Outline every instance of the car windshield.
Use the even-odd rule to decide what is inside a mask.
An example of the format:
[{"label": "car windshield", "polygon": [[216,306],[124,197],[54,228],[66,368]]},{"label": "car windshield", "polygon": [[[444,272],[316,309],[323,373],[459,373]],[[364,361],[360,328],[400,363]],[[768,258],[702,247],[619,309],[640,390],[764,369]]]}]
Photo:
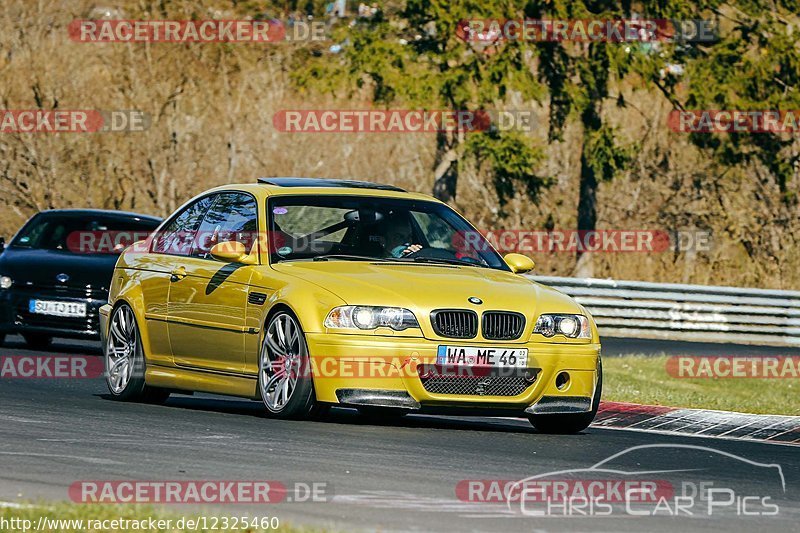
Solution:
[{"label": "car windshield", "polygon": [[470,224],[448,206],[436,202],[390,198],[332,195],[328,196],[281,196],[269,198],[268,204],[271,262],[278,262],[292,260],[362,260],[413,263],[439,263],[509,270],[502,258]]},{"label": "car windshield", "polygon": [[11,243],[12,247],[35,249],[56,250],[81,254],[119,254],[126,247],[134,242],[146,238],[158,225],[158,221],[134,216],[128,218],[89,213],[42,213],[32,218],[20,231]]}]

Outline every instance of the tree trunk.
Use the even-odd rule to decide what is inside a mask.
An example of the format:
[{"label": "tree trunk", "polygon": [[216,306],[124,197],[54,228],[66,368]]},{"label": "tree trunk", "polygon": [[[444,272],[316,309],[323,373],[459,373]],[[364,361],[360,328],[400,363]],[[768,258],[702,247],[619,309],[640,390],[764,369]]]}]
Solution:
[{"label": "tree trunk", "polygon": [[[601,114],[603,100],[609,95],[607,90],[609,67],[609,59],[607,50],[602,43],[591,43],[588,49],[588,72],[583,82],[587,84],[587,94],[589,101],[581,114],[581,119],[583,126],[583,145],[581,151],[581,165],[577,222],[579,234],[596,229],[597,215],[597,199],[598,177],[592,165],[593,136],[602,128],[602,118]],[[593,277],[593,266],[590,253],[582,253],[579,247],[576,253],[576,262],[575,275],[579,277]]]},{"label": "tree trunk", "polygon": [[456,132],[439,132],[437,135],[437,146],[434,171],[434,183],[432,192],[434,197],[444,202],[448,202],[455,199],[457,186],[458,176],[457,151],[458,137]]},{"label": "tree trunk", "polygon": [[[585,153],[582,153],[581,160],[581,168],[578,209],[577,218],[577,228],[580,236],[586,231],[594,231],[596,228],[597,216],[596,206],[597,196],[597,180],[594,171],[588,163]],[[582,253],[580,247],[576,253],[576,265],[574,274],[578,277],[593,277],[594,272],[590,254]]]},{"label": "tree trunk", "polygon": [[[581,161],[578,208],[577,213],[577,227],[580,237],[586,232],[595,230],[597,221],[597,196],[598,180],[590,161],[591,156],[588,152],[591,148],[589,140],[594,133],[599,130],[602,124],[600,114],[600,103],[598,102],[589,105],[582,115],[582,120],[584,128]],[[576,259],[575,276],[580,277],[593,277],[593,265],[591,259],[591,254],[582,253],[580,247],[576,252]]]},{"label": "tree trunk", "polygon": [[585,153],[581,156],[581,169],[577,224],[579,231],[592,231],[596,229],[597,215],[596,207],[597,195],[597,180],[594,171],[591,167],[586,159]]}]

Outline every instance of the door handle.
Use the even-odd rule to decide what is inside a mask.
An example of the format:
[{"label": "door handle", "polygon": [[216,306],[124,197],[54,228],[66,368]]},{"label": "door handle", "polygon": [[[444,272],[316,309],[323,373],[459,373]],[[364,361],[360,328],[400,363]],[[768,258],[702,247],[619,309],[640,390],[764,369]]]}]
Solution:
[{"label": "door handle", "polygon": [[179,281],[185,278],[187,274],[185,267],[179,267],[175,269],[171,272],[170,282],[175,282]]}]

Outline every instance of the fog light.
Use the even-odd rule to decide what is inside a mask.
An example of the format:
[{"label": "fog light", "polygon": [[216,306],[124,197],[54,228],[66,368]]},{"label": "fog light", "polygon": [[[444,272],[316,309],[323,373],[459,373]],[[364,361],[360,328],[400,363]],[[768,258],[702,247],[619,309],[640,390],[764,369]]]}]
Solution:
[{"label": "fog light", "polygon": [[7,276],[0,276],[0,289],[9,289],[13,284],[13,279]]},{"label": "fog light", "polygon": [[569,385],[570,377],[567,372],[560,372],[556,377],[555,384],[558,390],[562,391],[566,389]]}]

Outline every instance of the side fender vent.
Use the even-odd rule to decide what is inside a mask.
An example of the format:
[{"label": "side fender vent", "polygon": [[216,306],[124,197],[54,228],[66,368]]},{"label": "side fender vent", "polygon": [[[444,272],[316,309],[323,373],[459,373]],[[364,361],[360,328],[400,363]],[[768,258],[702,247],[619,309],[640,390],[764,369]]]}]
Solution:
[{"label": "side fender vent", "polygon": [[255,292],[250,292],[248,298],[248,303],[256,305],[263,305],[267,299],[267,295],[263,293]]}]

